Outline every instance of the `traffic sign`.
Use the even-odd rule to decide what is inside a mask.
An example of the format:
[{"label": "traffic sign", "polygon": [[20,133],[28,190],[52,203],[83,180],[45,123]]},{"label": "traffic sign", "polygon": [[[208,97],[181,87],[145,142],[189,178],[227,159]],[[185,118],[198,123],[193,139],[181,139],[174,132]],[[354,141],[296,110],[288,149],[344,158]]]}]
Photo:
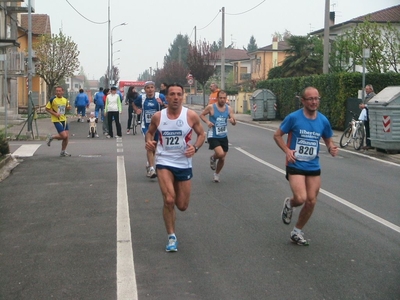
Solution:
[{"label": "traffic sign", "polygon": [[192,78],[189,78],[187,82],[188,82],[189,85],[193,85],[194,81]]}]

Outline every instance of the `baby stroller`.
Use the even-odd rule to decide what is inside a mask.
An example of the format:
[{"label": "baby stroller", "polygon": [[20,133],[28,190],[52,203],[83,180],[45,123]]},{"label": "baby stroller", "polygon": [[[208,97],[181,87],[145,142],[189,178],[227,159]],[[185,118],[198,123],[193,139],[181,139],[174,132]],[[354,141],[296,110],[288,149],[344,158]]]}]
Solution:
[{"label": "baby stroller", "polygon": [[87,121],[89,124],[89,133],[87,137],[88,138],[93,137],[91,138],[97,137],[98,139],[99,135],[97,133],[97,125],[96,125],[98,121],[97,118],[95,118],[94,112],[91,112],[90,116]]}]

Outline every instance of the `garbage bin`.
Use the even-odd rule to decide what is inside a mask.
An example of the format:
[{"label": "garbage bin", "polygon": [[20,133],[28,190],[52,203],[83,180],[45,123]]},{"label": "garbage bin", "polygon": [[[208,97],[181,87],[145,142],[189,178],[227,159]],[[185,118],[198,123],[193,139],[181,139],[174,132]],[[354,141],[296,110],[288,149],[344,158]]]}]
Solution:
[{"label": "garbage bin", "polygon": [[384,89],[367,102],[370,122],[370,134],[371,146],[377,148],[387,150],[400,150],[400,86],[391,86]]},{"label": "garbage bin", "polygon": [[276,113],[275,108],[276,98],[274,94],[270,90],[264,89],[259,89],[254,92],[251,98],[251,108],[253,120],[271,120],[276,118]]}]

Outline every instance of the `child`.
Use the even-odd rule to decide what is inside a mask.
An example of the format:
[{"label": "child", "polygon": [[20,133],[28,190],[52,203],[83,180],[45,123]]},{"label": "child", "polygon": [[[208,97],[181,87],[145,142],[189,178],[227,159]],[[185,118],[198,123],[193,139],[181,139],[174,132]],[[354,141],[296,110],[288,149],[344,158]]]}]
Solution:
[{"label": "child", "polygon": [[97,133],[96,124],[98,121],[99,120],[95,117],[95,113],[91,111],[90,116],[87,121],[90,124],[89,129],[89,133],[87,137],[88,138],[96,136],[98,139],[99,135]]}]

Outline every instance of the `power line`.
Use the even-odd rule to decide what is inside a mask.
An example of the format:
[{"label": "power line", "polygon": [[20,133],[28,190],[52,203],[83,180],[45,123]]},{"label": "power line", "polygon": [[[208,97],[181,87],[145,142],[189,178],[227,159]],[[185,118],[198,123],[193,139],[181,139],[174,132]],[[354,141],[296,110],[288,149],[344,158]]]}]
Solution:
[{"label": "power line", "polygon": [[235,14],[229,13],[225,13],[228,15],[239,15],[244,14],[256,8],[266,1],[267,0],[263,0],[262,2],[258,4],[254,7],[246,11],[238,13],[233,13]]},{"label": "power line", "polygon": [[78,11],[68,0],[65,1],[82,17],[88,21],[95,24],[105,24],[109,21],[100,22],[96,22],[91,20],[87,18]]},{"label": "power line", "polygon": [[205,27],[198,29],[196,30],[202,30],[206,28],[212,23],[213,23],[213,22],[217,17],[219,15],[221,11],[220,9],[217,14],[210,23],[205,26]]}]

